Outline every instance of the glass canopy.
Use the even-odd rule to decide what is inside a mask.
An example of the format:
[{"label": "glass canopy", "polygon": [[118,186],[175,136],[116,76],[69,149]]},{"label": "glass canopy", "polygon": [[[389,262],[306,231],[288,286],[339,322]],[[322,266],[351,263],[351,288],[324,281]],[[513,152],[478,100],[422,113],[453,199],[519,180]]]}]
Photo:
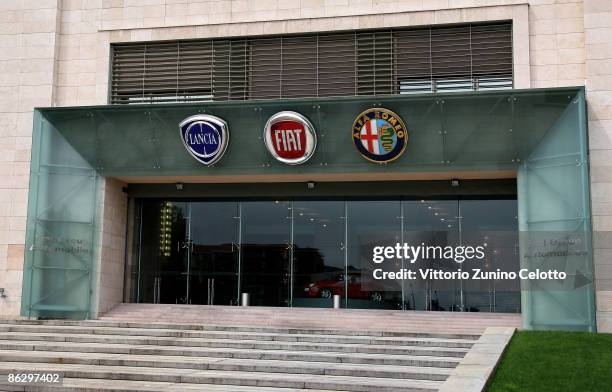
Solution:
[{"label": "glass canopy", "polygon": [[[509,91],[436,95],[423,95],[296,100],[283,100],[192,104],[124,105],[40,109],[48,123],[44,127],[54,127],[66,140],[101,176],[218,176],[258,174],[375,173],[419,172],[461,170],[516,170],[521,160],[526,158],[576,95],[576,89]],[[366,161],[356,152],[351,139],[351,126],[360,113],[371,107],[385,107],[400,115],[409,130],[408,146],[403,156],[392,164],[378,166]],[[309,119],[317,130],[318,146],[313,158],[303,165],[289,166],[276,161],[267,151],[262,140],[263,128],[269,117],[282,110],[296,111]],[[230,142],[224,157],[212,167],[204,167],[187,154],[179,136],[178,124],[187,117],[199,113],[212,114],[225,120],[229,124]]]},{"label": "glass canopy", "polygon": [[[240,182],[255,182],[263,176],[271,178],[314,177],[335,174],[337,178],[350,179],[367,173],[370,178],[421,174],[423,179],[435,173],[465,173],[486,178],[495,178],[495,173],[518,177],[518,207],[522,265],[535,268],[549,262],[561,263],[572,279],[562,286],[530,285],[523,287],[522,312],[526,327],[594,330],[594,316],[585,95],[581,88],[557,88],[423,95],[209,103],[43,108],[35,110],[23,292],[22,314],[28,316],[89,318],[95,315],[97,272],[101,237],[100,228],[101,177],[118,177],[146,182],[147,178],[174,182],[177,177],[214,182],[216,177],[240,178]],[[393,163],[382,165],[370,163],[357,153],[351,139],[351,127],[358,114],[371,107],[384,107],[398,113],[409,129],[408,146],[404,155]],[[281,110],[297,111],[309,119],[317,130],[318,146],[313,158],[303,165],[289,166],[278,162],[266,151],[262,137],[264,125],[270,116]],[[185,151],[179,136],[178,122],[199,112],[222,117],[228,124],[231,136],[226,155],[212,167],[202,166]],[[526,253],[548,232],[556,238],[572,236],[580,239],[581,251],[558,260],[538,260]]]}]

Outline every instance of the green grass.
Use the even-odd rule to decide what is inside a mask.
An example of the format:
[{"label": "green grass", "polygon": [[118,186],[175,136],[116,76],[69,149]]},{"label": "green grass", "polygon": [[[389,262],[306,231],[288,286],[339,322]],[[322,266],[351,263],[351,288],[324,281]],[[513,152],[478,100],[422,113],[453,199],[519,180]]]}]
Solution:
[{"label": "green grass", "polygon": [[612,334],[599,334],[575,332],[529,331],[520,331],[515,334],[486,392],[528,392],[532,391],[543,392],[599,392],[612,391]]}]

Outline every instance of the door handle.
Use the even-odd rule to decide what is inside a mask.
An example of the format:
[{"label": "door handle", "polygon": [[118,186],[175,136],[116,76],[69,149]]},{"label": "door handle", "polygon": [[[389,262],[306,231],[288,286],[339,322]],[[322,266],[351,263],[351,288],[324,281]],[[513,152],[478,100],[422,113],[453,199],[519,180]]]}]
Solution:
[{"label": "door handle", "polygon": [[194,241],[188,240],[184,241],[181,241],[177,242],[177,251],[179,251],[182,249],[190,249]]},{"label": "door handle", "polygon": [[210,305],[212,305],[214,304],[215,286],[215,279],[213,278],[211,278],[211,290],[210,301]]}]

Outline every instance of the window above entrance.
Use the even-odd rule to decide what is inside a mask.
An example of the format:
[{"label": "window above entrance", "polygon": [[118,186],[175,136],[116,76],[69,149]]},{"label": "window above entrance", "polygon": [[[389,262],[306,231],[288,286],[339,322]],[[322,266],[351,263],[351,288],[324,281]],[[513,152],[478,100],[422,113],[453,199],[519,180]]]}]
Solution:
[{"label": "window above entrance", "polygon": [[190,40],[159,42],[146,42],[112,45],[111,93],[110,102],[116,104],[179,102],[208,102],[212,101],[378,95],[513,88],[512,23],[505,22],[492,24],[474,24],[454,26],[402,29],[364,30],[350,32],[220,39]]}]

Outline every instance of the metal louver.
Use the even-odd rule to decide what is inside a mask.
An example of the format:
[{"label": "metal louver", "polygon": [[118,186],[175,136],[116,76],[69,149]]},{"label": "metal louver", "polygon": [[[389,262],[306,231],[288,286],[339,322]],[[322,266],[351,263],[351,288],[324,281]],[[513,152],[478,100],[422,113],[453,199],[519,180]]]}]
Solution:
[{"label": "metal louver", "polygon": [[111,104],[137,103],[185,102],[370,95],[407,94],[442,91],[512,88],[512,26],[509,22],[484,25],[468,25],[411,29],[390,29],[321,34],[118,44],[112,44]]}]

